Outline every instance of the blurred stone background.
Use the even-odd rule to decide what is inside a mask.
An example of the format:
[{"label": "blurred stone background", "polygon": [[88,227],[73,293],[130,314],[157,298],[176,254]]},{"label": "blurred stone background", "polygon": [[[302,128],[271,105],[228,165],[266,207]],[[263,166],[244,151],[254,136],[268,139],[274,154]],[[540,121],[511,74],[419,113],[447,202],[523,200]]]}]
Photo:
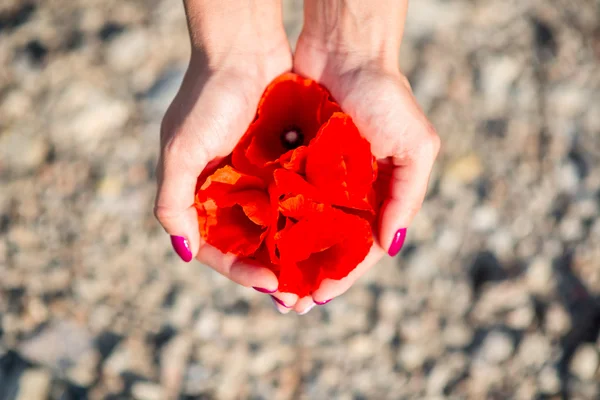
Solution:
[{"label": "blurred stone background", "polygon": [[[171,250],[169,240],[152,216],[159,123],[181,80],[189,51],[182,4],[168,0],[2,0],[0,7],[0,399],[40,400],[45,399],[377,399],[598,399],[600,330],[600,4],[593,0],[412,0],[400,62],[419,100],[444,140],[426,204],[409,232],[409,244],[398,258],[385,260],[343,296],[303,317],[275,313],[267,296],[231,283],[197,263],[183,264]],[[292,42],[300,31],[302,2],[285,0],[285,24]]]}]

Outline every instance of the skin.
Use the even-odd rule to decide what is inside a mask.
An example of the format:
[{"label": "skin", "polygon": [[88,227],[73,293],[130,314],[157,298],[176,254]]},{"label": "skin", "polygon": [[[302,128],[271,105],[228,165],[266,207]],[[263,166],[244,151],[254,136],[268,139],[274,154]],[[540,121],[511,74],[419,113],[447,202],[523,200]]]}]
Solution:
[{"label": "skin", "polygon": [[270,81],[280,74],[290,70],[315,80],[326,86],[345,111],[350,114],[361,132],[371,143],[373,153],[392,177],[389,197],[383,207],[379,224],[378,240],[364,261],[347,277],[339,281],[327,280],[310,296],[300,299],[292,293],[272,293],[288,307],[273,303],[282,314],[292,311],[303,314],[317,302],[323,302],[341,295],[385,255],[397,230],[408,227],[424,200],[430,173],[440,146],[439,138],[414,98],[408,81],[398,69],[398,59],[408,0],[383,0],[368,2],[361,0],[304,0],[305,24],[292,57],[281,19],[281,4],[279,0],[250,1],[230,0],[186,0],[185,4],[192,46],[191,60],[181,88],[165,115],[161,129],[161,156],[157,167],[158,185],[155,215],[169,234],[186,237],[195,258],[237,283],[247,287],[278,288],[275,274],[263,267],[238,263],[234,256],[224,254],[200,240],[193,203],[196,178],[208,163],[231,152],[253,118],[261,94]]}]

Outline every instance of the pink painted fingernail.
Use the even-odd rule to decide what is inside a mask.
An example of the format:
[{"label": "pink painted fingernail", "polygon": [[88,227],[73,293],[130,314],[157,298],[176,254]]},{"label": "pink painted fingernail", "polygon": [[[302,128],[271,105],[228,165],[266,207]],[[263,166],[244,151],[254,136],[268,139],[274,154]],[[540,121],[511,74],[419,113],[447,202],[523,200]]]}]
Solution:
[{"label": "pink painted fingernail", "polygon": [[192,253],[189,247],[189,243],[188,243],[187,239],[181,236],[175,236],[171,235],[171,242],[173,247],[175,251],[182,260],[189,263],[192,259]]},{"label": "pink painted fingernail", "polygon": [[257,287],[253,286],[252,288],[257,291],[261,293],[264,293],[269,294],[273,293],[277,291],[277,289],[273,290],[269,290],[265,288]]},{"label": "pink painted fingernail", "polygon": [[321,302],[314,300],[314,302],[318,305],[324,305],[330,302],[333,299],[330,299],[326,300],[322,302]]},{"label": "pink painted fingernail", "polygon": [[283,301],[278,298],[274,296],[271,296],[273,300],[282,306],[286,308],[292,308],[288,306],[287,306]]},{"label": "pink painted fingernail", "polygon": [[392,242],[388,251],[388,254],[392,257],[398,254],[402,248],[404,244],[406,237],[407,229],[405,228],[400,228],[395,234],[393,238]]}]

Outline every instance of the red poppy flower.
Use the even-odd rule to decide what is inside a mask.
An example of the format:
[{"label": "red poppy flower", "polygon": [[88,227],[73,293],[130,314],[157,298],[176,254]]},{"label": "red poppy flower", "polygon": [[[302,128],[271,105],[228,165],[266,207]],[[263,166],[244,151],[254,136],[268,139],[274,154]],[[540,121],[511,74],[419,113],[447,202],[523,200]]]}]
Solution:
[{"label": "red poppy flower", "polygon": [[276,79],[266,90],[259,104],[256,117],[231,155],[200,175],[196,190],[196,205],[201,236],[209,243],[223,252],[256,260],[277,274],[280,291],[294,293],[301,297],[313,293],[324,279],[343,279],[364,259],[373,242],[371,227],[378,209],[374,188],[378,169],[368,143],[361,135],[349,116],[343,113],[325,88],[313,81],[288,73]]},{"label": "red poppy flower", "polygon": [[299,147],[307,145],[316,136],[319,129],[331,116],[334,112],[341,111],[340,107],[332,100],[328,91],[313,80],[303,78],[293,73],[286,73],[274,80],[265,91],[259,104],[256,117],[250,126],[233,153],[233,165],[241,171],[256,174],[273,171],[281,156],[291,160],[291,154],[285,154]]},{"label": "red poppy flower", "polygon": [[267,233],[267,229],[270,221],[271,207],[264,183],[261,179],[240,173],[228,165],[219,169],[206,180],[197,191],[195,205],[197,209],[201,236],[212,245],[225,253],[232,253],[242,256],[248,256],[254,253],[259,247]]},{"label": "red poppy flower", "polygon": [[274,247],[271,258],[272,264],[279,265],[274,271],[279,279],[279,291],[295,293],[301,297],[308,295],[318,288],[323,279],[342,279],[365,258],[373,242],[370,224],[366,219],[344,212],[329,205],[319,203],[304,195],[282,195],[280,190],[273,189],[278,196],[278,223],[269,235],[272,239],[269,245]]}]

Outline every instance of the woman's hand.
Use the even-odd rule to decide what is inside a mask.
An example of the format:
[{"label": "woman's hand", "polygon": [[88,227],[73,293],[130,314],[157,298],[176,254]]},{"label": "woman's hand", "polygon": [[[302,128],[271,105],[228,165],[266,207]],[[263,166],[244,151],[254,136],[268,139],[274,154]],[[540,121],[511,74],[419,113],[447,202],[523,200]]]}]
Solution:
[{"label": "woman's hand", "polygon": [[[235,0],[190,0],[185,3],[192,45],[192,56],[180,90],[167,111],[161,127],[161,154],[157,168],[158,188],[155,206],[155,215],[169,234],[175,251],[186,263],[195,258],[234,281],[245,286],[253,286],[268,292],[276,290],[278,283],[274,274],[269,269],[237,263],[235,256],[224,254],[203,242],[199,234],[196,210],[193,206],[196,181],[202,171],[211,161],[230,154],[255,115],[257,105],[264,89],[275,77],[291,69],[292,61],[288,42],[281,21],[281,6],[279,0],[268,0],[241,4]],[[285,302],[296,302],[295,295],[277,294]]]},{"label": "woman's hand", "polygon": [[375,2],[359,0],[305,0],[305,25],[297,45],[294,61],[294,71],[319,82],[329,89],[344,111],[351,115],[360,131],[371,144],[373,153],[380,161],[380,172],[390,177],[389,193],[381,211],[378,232],[374,232],[378,240],[365,260],[348,276],[340,281],[326,280],[311,297],[300,299],[294,306],[295,311],[301,312],[314,303],[322,304],[343,293],[387,252],[391,256],[395,256],[403,245],[407,229],[424,200],[432,167],[440,146],[440,141],[434,129],[415,100],[408,82],[398,69],[399,49],[408,0],[386,0]]}]

